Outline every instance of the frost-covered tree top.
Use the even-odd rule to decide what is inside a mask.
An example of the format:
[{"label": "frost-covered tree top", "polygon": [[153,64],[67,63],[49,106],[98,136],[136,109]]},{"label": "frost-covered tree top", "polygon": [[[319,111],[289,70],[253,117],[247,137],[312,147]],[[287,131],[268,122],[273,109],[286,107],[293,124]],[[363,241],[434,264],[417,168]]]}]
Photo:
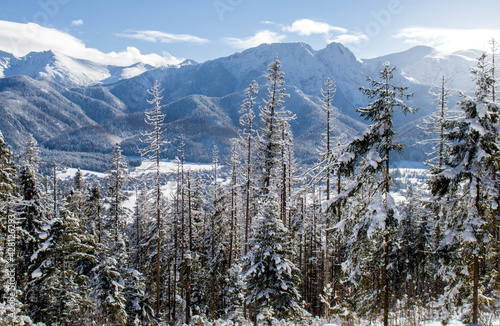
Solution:
[{"label": "frost-covered tree top", "polygon": [[142,142],[147,144],[146,148],[142,151],[142,155],[153,159],[157,160],[164,150],[164,146],[168,143],[164,138],[164,121],[167,115],[162,110],[162,106],[161,102],[163,98],[161,94],[163,91],[157,80],[152,88],[146,92],[153,98],[146,100],[152,107],[145,111],[146,123],[152,126],[152,130],[143,133],[143,137]]},{"label": "frost-covered tree top", "polygon": [[[417,110],[407,106],[404,100],[414,95],[411,93],[406,93],[408,87],[397,86],[391,83],[394,76],[393,73],[397,67],[389,67],[389,63],[385,63],[384,68],[380,73],[380,81],[371,78],[367,78],[372,88],[359,87],[362,93],[375,100],[366,107],[357,109],[361,117],[372,122],[371,127],[370,137],[374,137],[372,143],[379,143],[378,151],[381,153],[386,153],[392,150],[402,151],[402,145],[398,143],[395,139],[394,121],[393,116],[396,109],[400,109],[404,114],[413,113]],[[367,133],[365,136],[369,136]]]},{"label": "frost-covered tree top", "polygon": [[9,194],[13,194],[15,189],[14,181],[16,172],[16,167],[13,161],[12,162],[13,156],[10,147],[5,142],[2,134],[0,130],[0,200],[6,200],[9,198]]},{"label": "frost-covered tree top", "polygon": [[283,136],[287,130],[288,122],[293,118],[290,112],[284,109],[284,99],[290,95],[285,93],[284,82],[284,72],[281,71],[281,64],[277,57],[268,67],[267,81],[267,93],[264,102],[264,106],[260,108],[261,128],[259,142],[259,146],[262,168],[262,192],[265,194],[273,190],[277,182],[276,177],[278,173],[278,164],[281,153],[284,147],[284,141],[291,138]]},{"label": "frost-covered tree top", "polygon": [[[499,152],[498,137],[499,125],[498,127],[500,106],[491,100],[491,88],[494,81],[487,68],[485,53],[478,60],[477,68],[472,69],[471,73],[476,85],[475,96],[473,97],[461,93],[462,100],[458,103],[463,112],[461,117],[447,121],[445,125],[447,130],[446,139],[454,144],[449,150],[445,162],[446,169],[440,173],[438,177],[458,182],[470,178],[482,178],[481,174],[484,173],[484,167],[491,166],[493,158]],[[434,188],[433,193],[445,193],[447,190],[444,183],[434,185],[442,189]]]},{"label": "frost-covered tree top", "polygon": [[[256,81],[254,79],[245,91],[245,98],[242,103],[240,111],[241,116],[239,121],[241,125],[247,128],[251,128],[251,125],[255,117],[254,108],[255,100],[259,90],[259,87]],[[247,132],[251,132],[251,130],[247,130]]]},{"label": "frost-covered tree top", "polygon": [[[360,87],[361,92],[374,100],[366,107],[357,109],[361,117],[371,122],[369,126],[358,134],[354,138],[344,149],[342,153],[337,160],[342,173],[348,176],[354,175],[357,170],[362,172],[366,176],[370,174],[375,170],[388,169],[389,161],[389,155],[391,151],[402,151],[403,145],[397,141],[394,125],[394,114],[397,108],[405,114],[416,112],[416,109],[410,107],[403,101],[414,95],[411,93],[407,93],[408,87],[395,85],[392,83],[393,75],[396,67],[389,67],[389,63],[385,62],[384,68],[380,73],[380,81],[371,78],[367,78],[372,88],[368,88]],[[382,163],[385,162],[385,167]]]}]

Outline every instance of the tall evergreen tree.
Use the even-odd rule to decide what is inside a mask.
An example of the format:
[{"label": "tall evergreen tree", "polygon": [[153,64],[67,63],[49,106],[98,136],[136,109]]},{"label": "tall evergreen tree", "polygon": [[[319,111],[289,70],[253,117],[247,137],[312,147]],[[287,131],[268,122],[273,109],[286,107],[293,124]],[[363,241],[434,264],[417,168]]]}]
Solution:
[{"label": "tall evergreen tree", "polygon": [[153,107],[146,111],[146,122],[154,128],[151,131],[144,133],[144,142],[148,144],[142,154],[149,157],[155,161],[154,191],[156,226],[156,312],[156,317],[160,318],[161,294],[161,249],[162,245],[161,240],[161,219],[162,208],[161,204],[162,200],[160,177],[161,173],[160,168],[160,157],[166,143],[164,139],[162,127],[166,115],[161,110],[162,106],[160,101],[164,98],[160,95],[162,91],[159,84],[156,80],[154,85],[148,92],[152,99],[146,101]]},{"label": "tall evergreen tree", "polygon": [[104,324],[110,323],[112,325],[126,325],[128,317],[126,306],[127,302],[125,294],[125,279],[124,270],[128,264],[128,257],[125,248],[125,244],[121,233],[112,236],[110,232],[105,232],[106,235],[100,252],[99,263],[94,269],[94,275],[92,289],[93,295],[96,299],[97,305],[97,321]]},{"label": "tall evergreen tree", "polygon": [[90,312],[94,306],[89,294],[89,277],[85,270],[86,265],[94,265],[97,261],[95,255],[95,243],[86,228],[86,220],[83,216],[81,208],[77,203],[74,191],[61,205],[57,197],[57,171],[54,164],[53,203],[54,211],[50,219],[42,228],[43,232],[38,235],[37,250],[30,256],[31,262],[29,280],[26,286],[25,294],[30,306],[30,311],[34,320],[49,323],[57,323],[63,325],[77,321],[82,322],[90,322]]},{"label": "tall evergreen tree", "polygon": [[[0,249],[0,257],[13,263],[15,256],[13,251],[11,257],[7,257],[9,227],[13,233],[15,226],[14,219],[14,211],[16,202],[18,202],[18,195],[16,182],[17,167],[13,161],[13,155],[10,148],[6,143],[1,132],[0,133],[0,232],[1,236]],[[4,296],[5,275],[1,274],[0,277],[1,282],[0,297],[0,302],[3,302]]]},{"label": "tall evergreen tree", "polygon": [[397,232],[396,241],[397,245],[395,250],[396,254],[397,276],[399,280],[395,290],[395,296],[403,306],[404,311],[410,316],[412,311],[417,311],[417,318],[423,318],[418,311],[419,308],[426,307],[432,299],[435,283],[434,279],[437,271],[441,266],[434,261],[431,254],[434,249],[433,237],[434,227],[434,221],[429,218],[430,214],[423,202],[422,198],[426,197],[425,192],[410,186],[406,192],[405,201],[400,206],[400,213],[401,217]]},{"label": "tall evergreen tree", "polygon": [[245,158],[245,206],[245,222],[244,253],[248,253],[248,244],[250,228],[252,224],[251,199],[255,187],[255,183],[252,177],[254,174],[255,166],[253,148],[254,146],[253,141],[255,137],[255,129],[254,124],[255,114],[253,109],[255,100],[258,93],[258,84],[254,79],[245,92],[245,98],[243,101],[240,111],[241,116],[240,119],[240,124],[245,128],[240,135],[240,145],[245,149],[245,155],[241,155]]},{"label": "tall evergreen tree", "polygon": [[209,208],[209,220],[208,231],[206,235],[207,250],[206,255],[208,258],[206,269],[207,298],[210,315],[214,320],[223,316],[228,305],[225,295],[228,289],[229,249],[229,232],[228,225],[230,212],[229,207],[230,199],[227,193],[218,180],[220,177],[219,152],[215,145],[212,152],[213,175],[210,194],[211,200],[211,204]]},{"label": "tall evergreen tree", "polygon": [[492,38],[489,42],[489,43],[491,47],[490,59],[491,57],[490,68],[490,72],[492,80],[491,91],[491,97],[493,102],[497,101],[496,100],[496,95],[495,97],[496,91],[497,79],[495,73],[496,64],[495,61],[498,49],[498,44],[495,39],[496,38]]},{"label": "tall evergreen tree", "polygon": [[432,194],[438,198],[448,196],[443,204],[440,223],[443,236],[438,249],[447,250],[452,259],[444,262],[444,276],[448,284],[443,295],[448,304],[465,304],[469,321],[477,325],[480,318],[480,283],[485,274],[480,268],[481,261],[491,249],[492,235],[488,230],[496,213],[491,211],[492,204],[496,200],[490,195],[498,193],[498,185],[494,181],[498,173],[497,161],[499,152],[498,139],[499,105],[491,101],[491,93],[493,79],[487,68],[486,55],[482,54],[478,60],[477,67],[471,71],[476,85],[476,89],[474,98],[461,93],[462,100],[458,103],[463,111],[463,117],[446,122],[447,132],[446,139],[453,142],[443,166],[443,171],[434,175],[431,181]]},{"label": "tall evergreen tree", "polygon": [[395,67],[389,67],[389,63],[384,63],[384,68],[380,73],[380,81],[368,78],[371,88],[359,88],[363,93],[375,100],[366,107],[357,109],[361,117],[372,122],[367,129],[354,138],[346,147],[343,154],[339,158],[341,170],[348,176],[354,176],[354,181],[350,187],[336,197],[332,204],[334,207],[343,203],[347,200],[351,201],[350,215],[344,223],[350,223],[350,239],[348,243],[347,264],[343,266],[349,275],[349,279],[356,287],[363,300],[359,300],[357,306],[360,312],[375,315],[382,312],[384,326],[388,325],[389,311],[395,284],[393,266],[395,232],[399,217],[394,201],[390,193],[391,177],[389,173],[391,151],[402,151],[403,146],[397,141],[393,117],[395,110],[399,108],[405,114],[416,111],[408,106],[402,101],[413,95],[406,93],[407,87],[396,86],[392,82]]},{"label": "tall evergreen tree", "polygon": [[281,173],[280,158],[280,154],[283,147],[282,134],[283,127],[279,112],[283,109],[284,99],[289,95],[285,93],[284,82],[284,72],[281,71],[281,63],[276,56],[272,63],[268,67],[268,73],[266,77],[268,81],[267,86],[267,97],[264,101],[264,105],[260,111],[261,123],[262,125],[258,145],[262,175],[261,177],[260,192],[264,196],[274,191],[278,191]]},{"label": "tall evergreen tree", "polygon": [[429,120],[425,120],[422,128],[428,137],[428,139],[424,140],[422,144],[433,144],[433,151],[429,155],[427,162],[427,164],[438,170],[442,169],[446,151],[450,144],[450,142],[446,139],[445,134],[447,131],[445,125],[447,120],[451,119],[447,105],[448,99],[451,95],[451,91],[447,86],[451,79],[442,74],[440,84],[437,92],[430,90],[429,93],[434,99],[437,105],[436,111],[431,115]]},{"label": "tall evergreen tree", "polygon": [[209,237],[208,215],[205,208],[208,204],[208,200],[206,192],[206,188],[214,188],[204,184],[200,174],[196,173],[196,175],[188,174],[188,215],[191,221],[190,226],[190,248],[191,258],[190,263],[192,284],[190,288],[191,292],[191,307],[197,307],[198,313],[206,310],[207,304],[207,282],[205,281],[208,276],[207,269],[209,262],[209,257],[207,251],[210,247],[208,242],[206,241]]},{"label": "tall evergreen tree", "polygon": [[128,166],[119,144],[117,143],[113,152],[110,166],[107,175],[108,198],[110,206],[108,214],[109,218],[109,222],[113,225],[112,231],[115,238],[118,238],[120,232],[124,227],[124,217],[125,209],[122,204],[127,197],[124,191],[124,188],[127,177],[127,172]]},{"label": "tall evergreen tree", "polygon": [[31,274],[36,268],[32,261],[35,253],[44,241],[40,236],[46,234],[49,228],[49,219],[45,208],[41,201],[41,190],[39,169],[40,159],[36,140],[31,135],[24,151],[23,159],[17,182],[19,186],[21,200],[21,204],[17,206],[19,216],[16,242],[19,254],[16,269],[16,277],[18,288],[23,291],[23,303],[26,304],[29,312],[34,321],[39,321],[41,317],[39,307],[40,302],[35,298],[32,297],[32,290],[37,290],[30,286]]},{"label": "tall evergreen tree", "polygon": [[[250,252],[244,257],[243,266],[243,271],[247,288],[246,303],[251,306],[254,312],[262,313],[266,311],[276,318],[281,319],[299,319],[306,314],[301,304],[301,298],[297,288],[300,280],[298,268],[291,262],[290,258],[293,254],[288,245],[290,241],[289,234],[278,214],[278,200],[274,194],[274,200],[265,201],[258,217],[258,224],[250,243]],[[262,316],[253,316],[256,324]]]},{"label": "tall evergreen tree", "polygon": [[[284,109],[284,99],[288,96],[285,92],[284,83],[284,74],[281,70],[281,64],[277,57],[269,66],[267,78],[267,95],[260,113],[262,126],[257,148],[259,154],[261,175],[259,213],[259,222],[249,243],[250,247],[243,263],[243,271],[247,285],[247,294],[246,301],[254,312],[253,318],[255,323],[260,319],[274,316],[280,318],[287,318],[293,316],[300,318],[304,312],[300,302],[300,295],[298,291],[299,271],[291,261],[292,253],[289,231],[284,224],[286,220],[286,208],[287,170],[288,158],[292,157],[290,149],[291,143],[291,132],[289,126],[289,122],[293,117],[290,112]],[[255,315],[256,310],[261,312],[260,316]]]},{"label": "tall evergreen tree", "polygon": [[103,211],[101,189],[100,183],[96,180],[90,188],[88,196],[86,201],[85,208],[86,214],[88,218],[88,223],[87,227],[90,233],[94,235],[97,243],[102,243],[103,223]]},{"label": "tall evergreen tree", "polygon": [[31,257],[32,267],[29,275],[30,279],[27,285],[26,296],[30,305],[30,311],[34,320],[46,323],[57,323],[61,325],[68,325],[77,321],[90,321],[89,312],[93,307],[93,303],[89,295],[89,278],[80,271],[81,261],[87,261],[94,265],[97,261],[94,253],[95,249],[91,244],[91,235],[87,233],[82,219],[72,212],[68,201],[64,201],[59,207],[57,216],[51,218],[50,222],[43,227],[44,232],[39,235],[40,242],[37,249]]},{"label": "tall evergreen tree", "polygon": [[116,144],[107,174],[107,199],[109,202],[109,208],[101,226],[101,241],[99,244],[99,264],[93,268],[93,294],[97,301],[97,317],[100,322],[106,323],[108,322],[114,325],[125,325],[127,321],[128,315],[126,310],[125,283],[126,272],[129,265],[129,260],[126,243],[124,237],[127,210],[123,207],[123,202],[127,197],[125,193],[125,184],[127,180],[127,171],[128,167],[119,145],[120,144]]},{"label": "tall evergreen tree", "polygon": [[13,154],[10,147],[4,140],[2,133],[0,131],[0,240],[0,325],[5,325],[32,324],[31,318],[25,315],[22,311],[22,304],[20,300],[22,297],[22,293],[21,289],[17,287],[15,279],[15,268],[17,257],[19,253],[16,247],[17,220],[16,207],[20,202],[16,177],[18,172],[18,168],[13,159]]}]

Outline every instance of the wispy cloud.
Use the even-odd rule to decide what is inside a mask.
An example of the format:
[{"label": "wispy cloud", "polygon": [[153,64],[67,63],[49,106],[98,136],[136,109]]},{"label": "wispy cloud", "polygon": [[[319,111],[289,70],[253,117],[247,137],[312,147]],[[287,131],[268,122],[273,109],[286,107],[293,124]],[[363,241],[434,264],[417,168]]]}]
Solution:
[{"label": "wispy cloud", "polygon": [[368,36],[362,33],[357,33],[351,32],[353,33],[337,35],[331,38],[327,38],[327,43],[336,42],[346,45],[349,44],[358,44],[365,41],[369,40]]},{"label": "wispy cloud", "polygon": [[159,31],[129,31],[120,34],[116,34],[117,36],[138,39],[154,43],[158,42],[163,43],[173,43],[182,42],[191,43],[202,44],[210,42],[209,40],[195,36],[186,34],[175,34],[167,33]]},{"label": "wispy cloud", "polygon": [[161,66],[169,64],[179,64],[183,59],[178,59],[167,53],[162,56],[155,54],[142,54],[137,48],[131,47],[127,47],[125,51],[105,53],[93,48],[88,48],[85,43],[69,34],[52,28],[41,27],[37,24],[31,23],[24,24],[0,20],[0,49],[18,56],[23,56],[32,51],[43,51],[52,50],[77,58],[91,60],[98,63],[111,65],[128,66],[140,62],[154,66]]},{"label": "wispy cloud", "polygon": [[334,26],[324,22],[315,21],[310,19],[300,19],[295,21],[290,25],[282,26],[282,31],[286,33],[295,33],[301,36],[322,35],[327,43],[336,42],[347,44],[356,44],[368,39],[368,36],[362,33],[349,31],[348,29],[338,26]]},{"label": "wispy cloud", "polygon": [[261,44],[268,43],[275,43],[283,41],[286,37],[286,35],[281,34],[271,31],[267,30],[258,31],[255,35],[245,38],[224,38],[223,40],[228,44],[233,47],[241,49],[245,49],[257,46]]},{"label": "wispy cloud", "polygon": [[292,33],[296,33],[303,36],[309,36],[313,34],[327,34],[333,32],[341,34],[344,34],[348,32],[348,30],[344,28],[330,25],[330,24],[322,22],[318,22],[310,19],[300,19],[295,21],[291,25],[283,27],[283,31]]},{"label": "wispy cloud", "polygon": [[323,35],[326,43],[337,42],[345,44],[354,44],[361,43],[369,38],[363,33],[352,32],[342,27],[334,26],[324,22],[320,22],[309,19],[299,19],[289,25],[285,25],[270,21],[262,21],[261,24],[270,26],[269,29],[258,31],[255,35],[245,38],[224,38],[223,40],[228,44],[236,48],[243,49],[257,46],[264,43],[275,43],[280,42],[288,38],[292,34],[296,34],[303,37],[308,37],[314,35]]},{"label": "wispy cloud", "polygon": [[80,26],[84,24],[84,23],[82,19],[77,19],[79,20],[75,20],[70,23],[74,26]]},{"label": "wispy cloud", "polygon": [[404,43],[410,45],[427,45],[441,50],[450,52],[459,50],[472,49],[485,50],[489,48],[488,41],[492,38],[500,39],[500,30],[488,29],[452,29],[440,28],[418,27],[408,28],[400,29],[393,37],[403,40]]}]

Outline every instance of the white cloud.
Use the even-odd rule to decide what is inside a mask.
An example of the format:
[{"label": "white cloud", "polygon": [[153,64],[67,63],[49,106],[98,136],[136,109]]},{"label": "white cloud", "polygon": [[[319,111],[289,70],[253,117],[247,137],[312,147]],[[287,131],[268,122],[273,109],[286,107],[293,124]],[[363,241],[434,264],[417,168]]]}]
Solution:
[{"label": "white cloud", "polygon": [[482,50],[488,50],[489,46],[488,41],[492,38],[500,39],[500,30],[486,29],[453,29],[439,28],[417,27],[408,28],[400,29],[393,37],[403,40],[404,43],[410,45],[427,45],[438,49],[442,51],[451,52],[459,50],[475,49]]},{"label": "white cloud", "polygon": [[75,20],[70,23],[74,26],[80,26],[84,24],[84,23],[82,19],[77,19],[79,20]]},{"label": "white cloud", "polygon": [[296,33],[303,36],[309,36],[313,34],[328,34],[332,32],[343,34],[347,33],[348,31],[347,29],[335,26],[330,25],[327,23],[314,21],[309,19],[300,19],[293,22],[291,26],[286,26],[282,29],[286,32]]},{"label": "white cloud", "polygon": [[345,45],[348,44],[358,44],[362,42],[366,41],[369,39],[367,35],[360,33],[351,33],[349,34],[344,34],[338,35],[330,39],[329,37],[328,42],[328,43],[333,42],[337,42]]},{"label": "white cloud", "polygon": [[253,36],[241,39],[237,38],[224,38],[224,41],[228,44],[236,48],[245,49],[257,46],[264,43],[275,43],[283,41],[286,37],[286,35],[280,34],[267,30],[259,31]]},{"label": "white cloud", "polygon": [[194,36],[185,34],[172,34],[159,31],[127,31],[126,33],[120,34],[115,34],[118,36],[137,39],[156,43],[157,42],[165,43],[184,42],[201,44],[208,43],[209,40]]},{"label": "white cloud", "polygon": [[67,33],[51,28],[42,27],[37,24],[31,23],[24,24],[5,21],[0,20],[0,49],[13,54],[18,57],[23,56],[33,51],[43,51],[52,50],[77,58],[91,60],[98,63],[111,65],[128,66],[140,62],[154,66],[160,66],[179,63],[184,59],[178,59],[168,54],[161,56],[157,54],[141,54],[139,50],[133,47],[127,47],[126,51],[105,53],[93,48],[89,48],[80,40]]},{"label": "white cloud", "polygon": [[368,39],[368,36],[362,33],[354,32],[342,27],[334,26],[324,22],[320,22],[309,19],[300,19],[295,21],[290,25],[282,26],[282,31],[288,33],[295,33],[301,36],[310,36],[314,34],[322,34],[327,43],[336,42],[344,44],[358,44]]}]

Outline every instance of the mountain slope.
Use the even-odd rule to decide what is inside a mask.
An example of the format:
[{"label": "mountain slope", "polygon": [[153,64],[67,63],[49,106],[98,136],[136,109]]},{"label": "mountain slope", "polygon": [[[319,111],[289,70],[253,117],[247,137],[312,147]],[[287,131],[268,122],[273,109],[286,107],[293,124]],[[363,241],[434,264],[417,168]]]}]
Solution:
[{"label": "mountain slope", "polygon": [[38,81],[26,76],[17,76],[0,79],[0,128],[9,144],[16,148],[24,145],[28,139],[29,134],[33,134],[39,143],[49,140],[62,132],[72,130],[91,125],[96,125],[96,122],[89,118],[81,108],[81,107],[70,101],[62,95],[64,88],[49,81]]},{"label": "mountain slope", "polygon": [[415,83],[429,86],[433,85],[438,85],[442,74],[452,78],[449,87],[456,90],[469,91],[474,90],[474,84],[470,77],[470,70],[476,63],[481,52],[476,50],[462,51],[447,53],[425,46],[416,46],[406,51],[387,55],[373,59],[364,59],[363,61],[367,66],[368,71],[374,71],[385,61],[389,61],[392,65],[396,65],[407,79]]},{"label": "mountain slope", "polygon": [[[255,110],[259,109],[266,94],[266,77],[268,64],[278,55],[285,73],[286,91],[290,96],[284,104],[297,117],[291,124],[296,144],[297,156],[307,162],[316,160],[324,129],[325,114],[322,109],[321,90],[327,78],[333,78],[337,86],[333,104],[340,113],[335,123],[335,135],[352,136],[366,126],[355,109],[367,105],[371,100],[362,95],[358,88],[367,85],[367,76],[377,79],[383,61],[390,61],[398,67],[394,75],[394,83],[407,87],[416,95],[408,101],[409,105],[420,109],[416,115],[407,116],[397,113],[395,118],[400,137],[411,146],[422,136],[415,122],[434,111],[435,107],[427,91],[440,71],[458,74],[455,78],[457,85],[468,87],[470,65],[474,63],[474,51],[446,55],[428,47],[417,47],[410,50],[373,59],[360,61],[343,45],[334,42],[321,50],[315,51],[309,45],[301,43],[266,44],[225,57],[199,64],[189,61],[177,66],[154,68],[137,65],[129,67],[104,67],[51,52],[33,53],[23,58],[16,58],[0,52],[0,67],[7,75],[19,73],[24,75],[0,79],[0,112],[3,118],[0,127],[9,142],[15,147],[21,147],[29,133],[33,133],[38,141],[49,148],[76,151],[110,152],[116,142],[120,142],[127,155],[139,155],[141,133],[148,128],[144,121],[144,110],[149,107],[147,90],[158,80],[164,89],[162,102],[167,116],[165,137],[172,142],[165,155],[171,158],[177,156],[177,140],[182,132],[186,143],[186,159],[194,161],[209,161],[211,148],[218,145],[221,155],[228,155],[232,137],[236,137],[239,129],[239,111],[246,88],[254,78],[260,85]],[[407,157],[423,159],[424,150],[408,146]]]},{"label": "mountain slope", "polygon": [[[154,67],[140,63],[135,64],[127,67],[103,65],[86,60],[73,58],[55,51],[32,52],[23,57],[17,58],[8,53],[0,51],[0,77],[9,77],[19,75],[24,75],[36,79],[47,79],[66,86],[89,86],[98,84],[115,82],[127,78],[131,78],[154,68]],[[182,64],[192,64],[190,62]]]}]

